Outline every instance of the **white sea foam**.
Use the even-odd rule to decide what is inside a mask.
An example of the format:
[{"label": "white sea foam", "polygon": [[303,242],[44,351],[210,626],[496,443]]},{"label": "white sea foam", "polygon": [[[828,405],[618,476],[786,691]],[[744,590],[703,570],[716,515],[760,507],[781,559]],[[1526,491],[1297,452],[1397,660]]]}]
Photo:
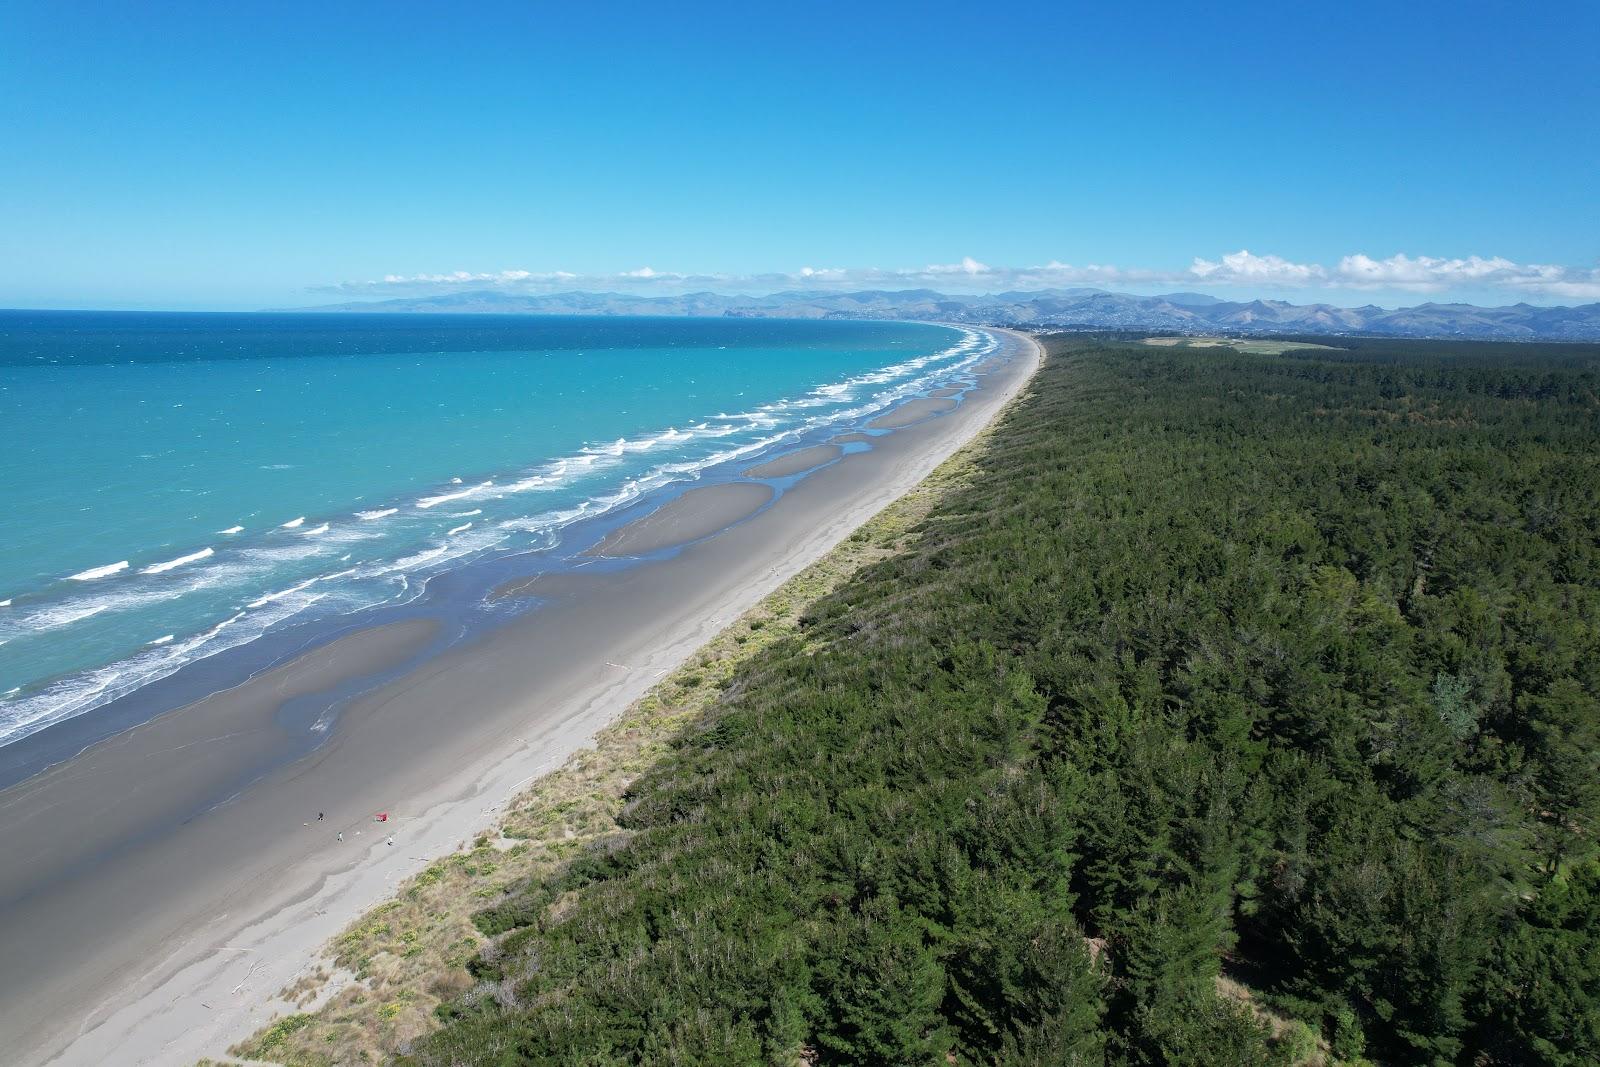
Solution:
[{"label": "white sea foam", "polygon": [[211,557],[215,552],[210,546],[202,550],[180,557],[144,568],[141,573],[146,574],[160,574],[192,562]]},{"label": "white sea foam", "polygon": [[436,559],[445,554],[449,549],[445,546],[438,546],[414,554],[381,566],[372,571],[372,575],[394,573],[407,571]]},{"label": "white sea foam", "polygon": [[86,570],[69,576],[69,580],[82,581],[94,581],[121,572],[129,567],[129,561],[124,560],[115,563]]},{"label": "white sea foam", "polygon": [[[483,493],[493,488],[493,481],[486,481],[475,486],[449,493],[441,494],[420,499],[416,502],[416,506],[423,509],[428,509],[441,504]],[[459,484],[459,479],[453,479],[452,483]]]},{"label": "white sea foam", "polygon": [[75,597],[34,610],[20,618],[7,617],[0,625],[0,631],[9,637],[26,635],[36,637],[111,611],[119,612],[153,605],[178,599],[194,591],[219,585],[238,577],[242,569],[213,567],[199,570],[176,583],[118,585],[114,591]]},{"label": "white sea foam", "polygon": [[302,531],[302,536],[319,536],[328,532],[330,524],[325,522],[313,528]]},{"label": "white sea foam", "polygon": [[361,526],[347,526],[331,527],[326,531],[306,531],[303,535],[307,543],[322,545],[330,552],[342,546],[361,542],[382,540],[384,535],[381,529],[368,523]]},{"label": "white sea foam", "polygon": [[309,558],[329,552],[336,546],[324,540],[247,549],[239,553],[239,558],[248,562],[268,566]]},{"label": "white sea foam", "polygon": [[19,629],[26,633],[42,633],[68,626],[111,610],[115,603],[112,599],[87,603],[75,602],[44,608],[25,619]]},{"label": "white sea foam", "polygon": [[530,533],[543,533],[560,526],[566,525],[576,520],[598,512],[598,505],[596,501],[588,500],[573,508],[539,515],[506,520],[499,524],[504,529]]},{"label": "white sea foam", "polygon": [[453,528],[448,531],[446,536],[454,536],[471,528],[473,524],[469,522]]},{"label": "white sea foam", "polygon": [[305,521],[305,517],[302,516],[281,524],[281,528],[288,529],[295,529],[300,527]]},{"label": "white sea foam", "polygon": [[174,640],[174,634],[168,634],[146,643],[150,646],[158,646],[170,643]]},{"label": "white sea foam", "polygon": [[203,643],[218,635],[223,630],[244,617],[245,612],[239,612],[231,617],[216,624],[209,630],[205,632],[196,639],[199,643]]},{"label": "white sea foam", "polygon": [[295,585],[263,596],[247,604],[247,609],[256,609],[290,596],[306,589],[317,582],[317,578],[311,578]]},{"label": "white sea foam", "polygon": [[515,495],[537,490],[556,487],[560,481],[558,476],[542,474],[534,474],[510,483],[504,486],[497,496]]},{"label": "white sea foam", "polygon": [[601,446],[587,446],[582,450],[587,454],[598,456],[607,455],[614,457],[620,456],[624,453],[626,445],[625,439],[620,438],[610,444]]},{"label": "white sea foam", "polygon": [[8,598],[0,602],[0,608],[9,607],[12,605],[12,599]]},{"label": "white sea foam", "polygon": [[226,535],[234,535],[243,532],[244,528],[242,525],[236,525],[218,532],[221,534]]},{"label": "white sea foam", "polygon": [[453,518],[466,518],[476,516],[482,514],[483,509],[478,508],[469,511],[457,513],[453,513],[448,517]]},{"label": "white sea foam", "polygon": [[399,508],[387,508],[367,511],[360,511],[355,514],[357,518],[364,521],[372,521],[380,519],[396,514]]}]

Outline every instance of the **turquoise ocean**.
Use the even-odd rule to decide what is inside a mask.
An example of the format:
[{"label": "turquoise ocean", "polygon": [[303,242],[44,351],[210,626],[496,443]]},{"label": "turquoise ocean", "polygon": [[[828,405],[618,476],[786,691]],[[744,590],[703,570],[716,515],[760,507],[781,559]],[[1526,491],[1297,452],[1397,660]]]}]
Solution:
[{"label": "turquoise ocean", "polygon": [[0,746],[84,715],[188,666],[272,633],[413,600],[449,570],[500,555],[537,553],[559,543],[564,530],[807,440],[862,423],[889,404],[954,380],[994,346],[983,332],[927,324],[751,320],[465,316],[0,312]]}]

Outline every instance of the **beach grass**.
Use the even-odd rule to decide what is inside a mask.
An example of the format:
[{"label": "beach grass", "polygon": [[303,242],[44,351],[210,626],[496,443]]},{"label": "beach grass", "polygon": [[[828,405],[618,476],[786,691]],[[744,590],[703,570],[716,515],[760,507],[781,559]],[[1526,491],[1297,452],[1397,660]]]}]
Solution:
[{"label": "beach grass", "polygon": [[629,786],[667,751],[676,736],[703,715],[745,662],[770,645],[797,634],[807,609],[865,567],[899,553],[910,545],[918,526],[946,493],[969,482],[989,434],[986,429],[919,483],[733,623],[625,711],[587,747],[511,801],[499,821],[405,883],[393,898],[367,912],[330,942],[321,958],[277,995],[286,1012],[228,1051],[238,1059],[303,1067],[384,1062],[439,1025],[434,1009],[468,991],[478,982],[469,968],[491,942],[496,905],[511,898],[512,889],[550,876],[595,843],[626,837],[618,822]]}]

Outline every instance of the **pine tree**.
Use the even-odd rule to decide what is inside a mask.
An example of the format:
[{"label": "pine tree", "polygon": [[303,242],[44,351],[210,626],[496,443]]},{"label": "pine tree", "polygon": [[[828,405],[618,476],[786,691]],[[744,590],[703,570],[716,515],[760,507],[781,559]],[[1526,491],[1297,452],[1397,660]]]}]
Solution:
[{"label": "pine tree", "polygon": [[1600,861],[1591,861],[1551,880],[1522,908],[1522,922],[1507,927],[1488,964],[1478,997],[1477,1012],[1482,1021],[1472,1038],[1477,1046],[1500,1062],[1556,1067],[1573,1067],[1600,1062]]},{"label": "pine tree", "polygon": [[1600,828],[1600,699],[1584,690],[1576,679],[1562,679],[1553,684],[1546,695],[1530,698],[1532,749],[1543,848],[1549,871],[1557,871],[1568,858],[1594,848],[1595,831]]},{"label": "pine tree", "polygon": [[880,896],[870,901],[846,922],[837,944],[837,964],[822,970],[820,994],[825,1000],[825,1016],[815,1040],[823,1062],[831,1064],[870,1064],[939,1065],[954,1040],[938,1009],[945,996],[945,976],[925,937],[925,922],[920,916],[902,910],[892,896]]}]

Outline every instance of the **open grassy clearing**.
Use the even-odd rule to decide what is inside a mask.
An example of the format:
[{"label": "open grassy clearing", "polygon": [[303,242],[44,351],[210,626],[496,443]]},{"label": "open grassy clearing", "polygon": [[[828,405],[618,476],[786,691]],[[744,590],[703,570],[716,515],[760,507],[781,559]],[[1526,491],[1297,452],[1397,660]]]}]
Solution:
[{"label": "open grassy clearing", "polygon": [[1150,337],[1142,339],[1144,344],[1160,347],[1194,348],[1198,349],[1228,347],[1245,354],[1262,355],[1276,355],[1295,350],[1317,350],[1334,351],[1341,350],[1334,346],[1305,342],[1274,340],[1245,340],[1233,338],[1209,337]]}]

